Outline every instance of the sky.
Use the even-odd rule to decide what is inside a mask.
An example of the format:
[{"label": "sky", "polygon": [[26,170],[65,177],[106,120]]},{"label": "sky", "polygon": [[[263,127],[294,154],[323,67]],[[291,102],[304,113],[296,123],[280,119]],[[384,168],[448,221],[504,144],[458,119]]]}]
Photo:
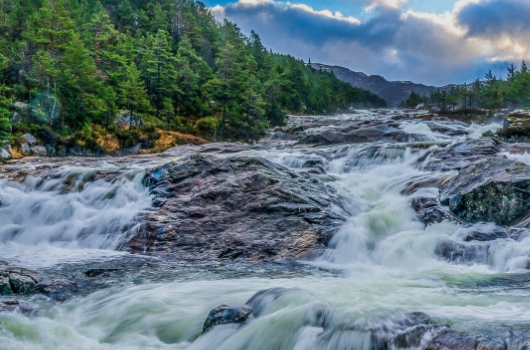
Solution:
[{"label": "sky", "polygon": [[506,66],[512,63],[519,65],[523,59],[530,59],[530,0],[330,0],[326,1],[308,0],[202,0],[219,20],[226,19],[235,22],[247,35],[252,29],[259,34],[265,46],[276,52],[283,53],[314,62],[342,66],[369,74],[381,75],[390,80],[409,81],[439,86],[455,83],[471,82],[477,78],[482,78],[490,68],[497,76],[506,76]]}]

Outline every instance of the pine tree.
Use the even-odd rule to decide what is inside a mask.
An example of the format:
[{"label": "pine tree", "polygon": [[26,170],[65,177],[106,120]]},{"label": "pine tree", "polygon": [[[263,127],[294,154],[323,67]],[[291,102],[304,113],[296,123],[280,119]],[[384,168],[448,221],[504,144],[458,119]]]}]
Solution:
[{"label": "pine tree", "polygon": [[10,93],[8,88],[4,86],[0,86],[0,142],[11,139],[11,129],[12,131],[11,120],[12,113],[10,110],[12,103],[11,99],[7,97]]},{"label": "pine tree", "polygon": [[134,120],[134,113],[138,112],[140,116],[144,113],[150,111],[150,106],[145,89],[141,80],[139,71],[134,63],[130,63],[127,68],[125,81],[123,81],[122,98],[122,102],[129,111],[129,126],[132,127],[134,121],[137,126],[139,122]]}]

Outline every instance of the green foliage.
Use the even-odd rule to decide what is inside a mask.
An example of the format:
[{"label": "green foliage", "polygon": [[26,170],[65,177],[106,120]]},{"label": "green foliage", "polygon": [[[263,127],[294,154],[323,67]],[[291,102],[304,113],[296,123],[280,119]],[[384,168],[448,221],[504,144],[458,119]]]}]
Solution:
[{"label": "green foliage", "polygon": [[11,101],[8,97],[9,93],[8,89],[0,85],[0,142],[6,139],[11,140],[11,130],[12,132],[11,120],[12,112],[10,111]]},{"label": "green foliage", "polygon": [[[255,31],[246,37],[235,24],[228,22],[218,23],[202,2],[193,0],[96,0],[86,1],[64,0],[0,0],[2,24],[0,35],[0,83],[10,91],[10,100],[28,103],[31,109],[17,127],[39,126],[67,138],[77,135],[87,144],[94,144],[94,130],[113,129],[113,123],[126,113],[130,128],[161,128],[196,133],[211,139],[251,141],[262,136],[268,127],[283,124],[287,113],[330,113],[355,106],[381,107],[387,104],[377,96],[339,81],[332,73],[313,69],[302,61],[289,56],[274,54],[266,49]],[[0,115],[10,115],[10,101],[3,97]],[[3,116],[0,125],[7,125]]]},{"label": "green foliage", "polygon": [[428,98],[424,96],[419,96],[421,95],[417,93],[413,91],[412,91],[408,99],[404,101],[400,104],[400,107],[407,108],[414,108],[419,105],[428,101]]},{"label": "green foliage", "polygon": [[490,70],[485,76],[485,80],[477,80],[471,84],[452,85],[445,89],[432,92],[429,99],[430,103],[440,107],[442,111],[451,110],[458,110],[466,112],[474,110],[487,110],[491,111],[506,108],[526,108],[530,107],[530,72],[524,60],[519,71],[513,64],[508,67],[507,79],[503,79],[495,76]]}]

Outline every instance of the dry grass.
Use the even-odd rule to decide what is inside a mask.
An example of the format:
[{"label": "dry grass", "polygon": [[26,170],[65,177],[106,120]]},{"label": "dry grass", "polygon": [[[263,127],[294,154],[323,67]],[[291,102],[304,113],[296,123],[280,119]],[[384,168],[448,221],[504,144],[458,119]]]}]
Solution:
[{"label": "dry grass", "polygon": [[165,131],[161,129],[157,129],[155,133],[159,136],[156,140],[153,148],[149,149],[142,150],[142,153],[159,153],[176,146],[188,144],[197,145],[208,143],[205,139],[195,136],[174,131]]},{"label": "dry grass", "polygon": [[107,154],[113,154],[119,150],[120,150],[120,144],[118,139],[115,135],[108,133],[99,132],[95,132],[96,138],[97,136],[96,142],[98,146],[103,147],[106,151]]}]

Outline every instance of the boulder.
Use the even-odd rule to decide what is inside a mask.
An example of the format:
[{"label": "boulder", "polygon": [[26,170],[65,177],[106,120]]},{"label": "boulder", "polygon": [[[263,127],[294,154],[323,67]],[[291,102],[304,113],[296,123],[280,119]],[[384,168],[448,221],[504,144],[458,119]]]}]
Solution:
[{"label": "boulder", "polygon": [[504,124],[502,129],[497,132],[498,136],[502,138],[504,141],[511,142],[526,142],[530,141],[530,111],[518,110],[504,117]]},{"label": "boulder", "polygon": [[34,155],[44,157],[48,155],[48,153],[45,147],[43,146],[33,146],[32,148],[31,146],[31,151]]},{"label": "boulder", "polygon": [[25,143],[29,144],[31,146],[35,145],[37,142],[36,138],[30,134],[25,134],[21,137],[24,139]]},{"label": "boulder", "polygon": [[338,127],[319,128],[313,131],[309,130],[308,135],[300,139],[297,144],[304,145],[318,145],[351,144],[371,142],[405,142],[428,141],[430,140],[422,135],[410,134],[400,129],[400,124],[394,121],[372,120],[374,121],[357,121]]},{"label": "boulder", "polygon": [[469,139],[459,142],[450,145],[433,155],[424,166],[424,170],[435,171],[443,171],[458,170],[472,163],[485,157],[497,155],[500,151],[499,141],[493,138],[487,137],[476,139]]},{"label": "boulder", "polygon": [[180,258],[196,260],[220,259],[254,261],[271,261],[309,257],[323,250],[335,231],[346,219],[336,211],[341,205],[337,192],[314,175],[303,172],[298,173],[259,157],[249,157],[236,155],[222,156],[211,154],[195,154],[148,171],[143,181],[153,197],[153,210],[141,218],[143,224],[124,249],[151,254],[173,254]]},{"label": "boulder", "polygon": [[30,156],[32,153],[31,146],[27,143],[23,143],[20,148],[20,153],[25,156]]},{"label": "boulder", "polygon": [[530,201],[528,200],[530,192],[530,166],[519,162],[502,158],[484,158],[461,169],[458,175],[440,188],[440,202],[444,205],[448,205],[451,212],[467,222],[474,223],[483,221],[488,222],[494,222],[500,225],[511,225],[524,218],[530,212]]},{"label": "boulder", "polygon": [[416,213],[418,218],[423,224],[427,226],[432,224],[439,223],[445,220],[449,220],[459,222],[461,222],[461,220],[450,212],[446,207],[441,206],[436,198],[428,198],[421,197],[413,199],[411,205]]},{"label": "boulder", "polygon": [[4,148],[0,148],[0,160],[8,160],[12,158],[11,154],[5,149]]},{"label": "boulder", "polygon": [[237,307],[233,307],[222,305],[212,310],[209,314],[204,324],[203,329],[203,333],[208,331],[215,326],[219,325],[234,324],[240,324],[245,323],[252,314],[252,308],[244,306]]},{"label": "boulder", "polygon": [[67,293],[67,289],[69,286],[63,282],[49,278],[37,272],[22,268],[8,267],[0,271],[0,295],[27,295],[39,293],[50,297],[57,300],[62,300]]},{"label": "boulder", "polygon": [[527,327],[517,327],[519,328],[484,330],[480,330],[469,334],[447,329],[435,335],[426,348],[428,350],[518,350],[525,350],[530,349],[530,333]]}]

